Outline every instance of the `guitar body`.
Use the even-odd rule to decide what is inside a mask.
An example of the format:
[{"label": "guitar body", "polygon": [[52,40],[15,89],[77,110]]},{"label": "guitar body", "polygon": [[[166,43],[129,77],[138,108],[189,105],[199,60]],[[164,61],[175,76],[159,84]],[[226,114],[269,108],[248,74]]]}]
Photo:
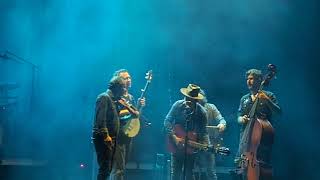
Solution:
[{"label": "guitar body", "polygon": [[[273,127],[269,121],[267,120],[258,120],[262,128],[262,132],[259,146],[261,147],[262,146],[272,147],[272,146],[274,142],[274,136],[275,132]],[[264,167],[260,162],[259,166],[260,170],[259,175],[259,179],[268,180],[272,180],[273,173],[272,172],[272,167]],[[270,154],[267,156],[271,156],[271,154]],[[258,150],[259,152],[259,148],[258,146]],[[271,153],[271,151],[269,152]]]},{"label": "guitar body", "polygon": [[[184,151],[184,147],[183,146],[179,147],[176,145],[171,136],[167,138],[167,143],[168,151],[172,153],[180,152]],[[185,139],[186,135],[186,133],[182,125],[176,124],[174,127],[175,134],[177,137]],[[197,134],[191,131],[189,132],[188,133],[188,137],[189,141],[197,141]],[[188,146],[187,149],[187,154],[191,154],[196,150],[190,146]]]},{"label": "guitar body", "polygon": [[269,146],[273,144],[274,133],[274,129],[269,121],[257,119],[254,122],[250,139],[250,145],[247,151],[243,152],[241,156],[240,167],[242,173],[243,179],[248,180],[249,180],[272,179],[267,177],[272,177],[272,170],[269,170],[262,167],[257,159],[257,155],[258,149],[260,145],[265,145]]},{"label": "guitar body", "polygon": [[[225,147],[215,147],[211,145],[201,143],[197,142],[197,135],[196,133],[191,131],[192,132],[188,132],[188,139],[187,154],[192,154],[198,151],[203,151],[221,154],[222,155],[228,155],[231,153],[230,152],[229,148]],[[183,152],[184,152],[185,148],[184,146],[177,146],[171,137],[168,136],[167,139],[167,143],[168,151],[172,153]],[[181,125],[175,125],[174,129],[175,131],[175,135],[180,138],[185,139],[186,135],[186,133],[184,129]]]},{"label": "guitar body", "polygon": [[133,118],[129,120],[128,121],[123,127],[123,132],[126,136],[130,137],[134,137],[139,133],[140,129],[140,122],[139,118]]},{"label": "guitar body", "polygon": [[242,169],[242,175],[244,178],[242,179],[249,180],[259,180],[260,172],[259,168],[259,164],[257,160],[257,150],[260,143],[261,136],[262,132],[262,127],[258,120],[255,120],[254,125],[253,123],[252,133],[250,139],[250,145],[248,149],[244,152],[241,154],[240,169]]}]

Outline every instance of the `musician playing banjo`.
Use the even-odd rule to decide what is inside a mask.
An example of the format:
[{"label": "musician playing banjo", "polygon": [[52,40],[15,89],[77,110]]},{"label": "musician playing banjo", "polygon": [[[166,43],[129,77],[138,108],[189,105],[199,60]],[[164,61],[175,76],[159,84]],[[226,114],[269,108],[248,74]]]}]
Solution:
[{"label": "musician playing banjo", "polygon": [[136,105],[133,96],[128,91],[131,86],[131,77],[129,73],[126,69],[120,69],[114,73],[109,85],[107,92],[100,94],[97,99],[95,117],[93,129],[93,141],[95,146],[99,168],[99,172],[97,178],[99,180],[105,180],[110,176],[115,180],[124,180],[125,166],[127,162],[128,156],[130,150],[132,137],[136,136],[138,134],[140,127],[140,116],[141,108],[145,106],[145,101],[144,94],[151,80],[151,71],[148,72],[146,78],[148,81]]},{"label": "musician playing banjo", "polygon": [[[118,104],[120,123],[120,129],[119,134],[117,140],[117,144],[115,153],[114,158],[114,167],[113,179],[118,180],[123,180],[124,178],[125,170],[125,166],[127,162],[129,153],[130,153],[130,149],[132,144],[132,137],[130,137],[126,134],[125,134],[123,130],[126,124],[131,118],[136,118],[139,116],[139,112],[134,112],[132,111],[137,111],[139,110],[134,108],[137,107],[144,107],[145,105],[145,98],[138,99],[138,103],[136,104],[133,96],[129,93],[129,89],[131,88],[131,83],[132,83],[130,74],[129,74],[128,70],[124,69],[120,69],[113,74],[114,77],[119,77],[123,79],[125,86],[125,91],[119,104]],[[132,110],[128,109],[125,105],[120,103],[125,103],[132,108],[134,109]]]}]

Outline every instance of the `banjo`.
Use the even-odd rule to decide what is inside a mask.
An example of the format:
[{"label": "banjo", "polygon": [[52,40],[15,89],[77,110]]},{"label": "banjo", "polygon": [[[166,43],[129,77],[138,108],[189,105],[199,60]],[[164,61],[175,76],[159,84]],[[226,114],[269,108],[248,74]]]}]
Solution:
[{"label": "banjo", "polygon": [[[127,108],[127,109],[131,114],[131,118],[129,118],[125,124],[122,129],[123,129],[124,134],[129,137],[134,137],[139,133],[140,129],[140,122],[139,118],[141,114],[143,106],[142,108],[138,102],[138,106],[136,108],[122,100],[118,102]],[[139,99],[140,99],[144,98],[148,88],[151,82],[152,78],[152,70],[149,70],[146,74],[145,78],[146,78],[147,81],[145,85],[144,89],[141,90],[141,94]]]}]

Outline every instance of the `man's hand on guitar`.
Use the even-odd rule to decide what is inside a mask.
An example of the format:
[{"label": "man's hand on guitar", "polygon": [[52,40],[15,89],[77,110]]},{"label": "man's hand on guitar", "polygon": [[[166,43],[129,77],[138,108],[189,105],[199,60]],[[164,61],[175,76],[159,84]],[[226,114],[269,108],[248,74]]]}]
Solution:
[{"label": "man's hand on guitar", "polygon": [[251,119],[247,116],[249,115],[245,115],[243,116],[239,116],[238,121],[238,122],[242,124],[245,124]]},{"label": "man's hand on guitar", "polygon": [[108,135],[104,138],[104,142],[108,143],[112,143],[112,138]]},{"label": "man's hand on guitar", "polygon": [[269,100],[271,99],[262,91],[260,91],[257,95],[260,99]]},{"label": "man's hand on guitar", "polygon": [[184,145],[184,141],[183,138],[180,138],[175,135],[172,136],[174,142],[176,146],[181,147],[185,146]]}]

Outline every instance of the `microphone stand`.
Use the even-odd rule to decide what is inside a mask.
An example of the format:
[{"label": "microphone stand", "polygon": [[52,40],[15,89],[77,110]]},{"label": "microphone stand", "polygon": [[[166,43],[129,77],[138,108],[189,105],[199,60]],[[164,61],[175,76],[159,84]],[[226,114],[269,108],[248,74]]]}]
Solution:
[{"label": "microphone stand", "polygon": [[[38,66],[27,60],[7,50],[6,50],[3,56],[4,58],[9,59],[18,63],[24,63],[30,65],[32,69],[32,78],[31,87],[30,104],[30,119],[34,118],[33,117],[33,114],[34,98],[35,83],[36,71],[39,70]],[[13,57],[10,57],[11,55]],[[8,56],[9,54],[10,56]]]},{"label": "microphone stand", "polygon": [[183,175],[183,180],[186,180],[187,179],[186,174],[187,158],[188,155],[187,152],[188,143],[189,139],[188,135],[190,126],[191,118],[194,113],[194,110],[191,108],[192,109],[191,112],[188,112],[187,110],[189,109],[186,109],[186,115],[185,127],[186,135],[185,133],[184,149],[184,158]]}]

